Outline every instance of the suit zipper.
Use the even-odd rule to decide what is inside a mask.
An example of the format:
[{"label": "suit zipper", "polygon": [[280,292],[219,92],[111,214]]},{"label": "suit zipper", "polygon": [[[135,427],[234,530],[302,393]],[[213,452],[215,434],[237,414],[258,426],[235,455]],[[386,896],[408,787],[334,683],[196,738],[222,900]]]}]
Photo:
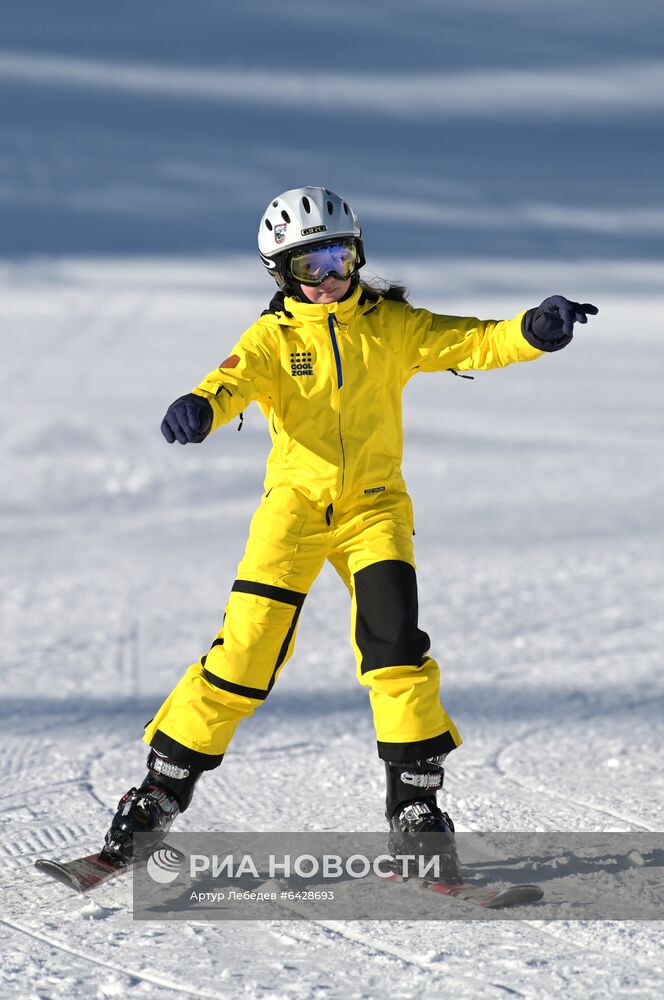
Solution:
[{"label": "suit zipper", "polygon": [[[336,369],[338,391],[343,387],[343,372],[337,338],[335,328],[335,319],[333,314],[328,314],[328,325]],[[341,487],[337,499],[342,495],[344,487],[346,458],[342,431],[341,410],[341,400],[339,396],[339,411],[338,415],[339,427],[339,436],[342,460],[341,479]]]},{"label": "suit zipper", "polygon": [[341,361],[335,329],[335,322],[333,314],[328,314],[328,324],[336,368],[338,390],[343,386],[343,375]]}]

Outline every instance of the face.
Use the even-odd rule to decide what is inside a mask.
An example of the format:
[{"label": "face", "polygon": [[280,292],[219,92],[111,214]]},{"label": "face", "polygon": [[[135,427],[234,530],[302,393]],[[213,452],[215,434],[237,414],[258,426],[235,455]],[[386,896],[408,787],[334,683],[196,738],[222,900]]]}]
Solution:
[{"label": "face", "polygon": [[350,278],[342,280],[332,275],[328,275],[321,284],[316,286],[300,285],[301,293],[309,302],[327,304],[341,300],[348,291],[350,287],[352,279]]}]

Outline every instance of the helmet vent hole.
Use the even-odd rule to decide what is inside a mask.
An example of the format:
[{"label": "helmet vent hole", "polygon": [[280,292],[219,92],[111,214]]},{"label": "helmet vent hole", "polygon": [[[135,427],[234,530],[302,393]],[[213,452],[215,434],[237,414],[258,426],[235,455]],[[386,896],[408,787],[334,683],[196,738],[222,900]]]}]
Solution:
[{"label": "helmet vent hole", "polygon": [[265,219],[265,225],[269,231],[273,231],[273,226],[269,219]]},{"label": "helmet vent hole", "polygon": [[291,221],[289,214],[284,210],[282,210],[281,215],[284,220],[286,223],[290,223]]},{"label": "helmet vent hole", "polygon": [[276,208],[278,207],[278,202],[276,199],[272,204],[273,207]]},{"label": "helmet vent hole", "polygon": [[350,214],[348,205],[344,201],[343,206],[343,208],[346,215],[348,215]]},{"label": "helmet vent hole", "polygon": [[311,210],[311,205],[308,197],[304,196],[302,199],[302,204],[304,209],[307,214],[310,214]]},{"label": "helmet vent hole", "polygon": [[334,207],[332,201],[328,200],[327,203],[327,210],[329,215],[333,215]]}]

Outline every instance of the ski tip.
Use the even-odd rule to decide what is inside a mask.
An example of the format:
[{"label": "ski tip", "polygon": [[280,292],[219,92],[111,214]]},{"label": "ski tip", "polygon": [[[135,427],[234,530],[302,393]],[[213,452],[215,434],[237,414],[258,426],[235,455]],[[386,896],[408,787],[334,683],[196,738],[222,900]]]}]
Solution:
[{"label": "ski tip", "polygon": [[522,885],[513,885],[503,890],[498,891],[492,900],[485,904],[485,908],[490,909],[506,908],[512,906],[525,905],[537,902],[543,898],[544,892],[540,886],[529,884]]},{"label": "ski tip", "polygon": [[34,863],[37,869],[79,893],[94,889],[130,870],[131,864],[114,863],[101,852],[60,863],[49,859],[39,859]]},{"label": "ski tip", "polygon": [[79,881],[72,876],[62,864],[46,859],[38,859],[33,863],[36,869],[48,875],[78,893],[85,891]]}]

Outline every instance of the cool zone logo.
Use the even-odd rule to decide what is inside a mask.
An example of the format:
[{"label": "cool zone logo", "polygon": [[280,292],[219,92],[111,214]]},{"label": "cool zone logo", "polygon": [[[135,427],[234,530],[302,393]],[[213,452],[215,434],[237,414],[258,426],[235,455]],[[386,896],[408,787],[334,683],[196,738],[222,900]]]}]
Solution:
[{"label": "cool zone logo", "polygon": [[294,376],[308,376],[314,374],[312,351],[295,351],[290,353],[290,358],[291,374]]}]

